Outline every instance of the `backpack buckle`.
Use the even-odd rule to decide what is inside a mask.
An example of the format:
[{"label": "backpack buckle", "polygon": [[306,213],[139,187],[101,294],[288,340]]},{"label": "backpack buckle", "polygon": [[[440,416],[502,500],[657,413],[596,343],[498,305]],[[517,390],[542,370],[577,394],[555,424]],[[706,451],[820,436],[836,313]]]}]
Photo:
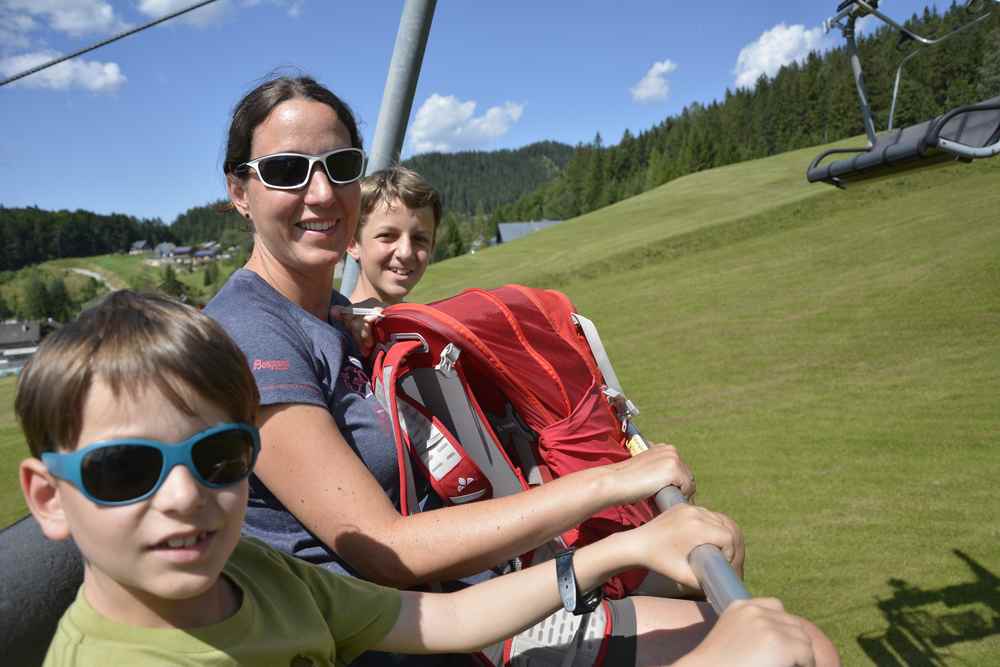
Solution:
[{"label": "backpack buckle", "polygon": [[451,375],[461,353],[460,349],[452,343],[448,343],[441,352],[439,362],[435,367],[435,369],[445,375]]}]

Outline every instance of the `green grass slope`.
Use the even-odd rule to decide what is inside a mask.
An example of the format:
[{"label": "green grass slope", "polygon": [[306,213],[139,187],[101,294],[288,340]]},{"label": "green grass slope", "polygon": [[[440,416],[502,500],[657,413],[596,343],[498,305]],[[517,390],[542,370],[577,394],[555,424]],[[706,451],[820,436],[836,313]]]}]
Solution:
[{"label": "green grass slope", "polygon": [[638,423],[648,435],[676,443],[698,474],[700,502],[731,514],[742,525],[748,541],[747,584],[753,593],[781,596],[789,608],[816,621],[835,641],[848,665],[993,665],[1000,655],[1000,505],[996,489],[1000,468],[1000,159],[918,173],[840,191],[804,182],[804,169],[818,148],[692,175],[633,199],[494,249],[433,266],[416,298],[436,299],[466,287],[518,282],[564,290],[598,324],[624,386],[643,410]]}]

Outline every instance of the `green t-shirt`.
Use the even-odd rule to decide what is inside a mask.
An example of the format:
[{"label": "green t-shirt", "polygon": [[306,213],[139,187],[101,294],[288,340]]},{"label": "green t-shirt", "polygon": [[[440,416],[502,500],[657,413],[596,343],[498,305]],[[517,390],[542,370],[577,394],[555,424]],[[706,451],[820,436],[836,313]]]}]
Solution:
[{"label": "green t-shirt", "polygon": [[82,590],[61,619],[43,666],[107,667],[111,665],[153,665],[297,667],[345,665],[383,638],[397,621],[401,603],[400,592],[357,579],[335,574],[281,553],[256,540],[242,539],[224,569],[224,574],[243,591],[242,605],[236,614],[215,625],[185,630],[135,627],[114,622],[98,614],[85,599]]}]

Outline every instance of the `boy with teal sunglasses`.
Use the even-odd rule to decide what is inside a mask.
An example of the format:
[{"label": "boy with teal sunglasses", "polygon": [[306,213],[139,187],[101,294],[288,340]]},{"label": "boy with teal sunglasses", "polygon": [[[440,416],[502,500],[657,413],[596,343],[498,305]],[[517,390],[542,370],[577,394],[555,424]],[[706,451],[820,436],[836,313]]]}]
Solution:
[{"label": "boy with teal sunglasses", "polygon": [[[732,526],[719,515],[694,507],[677,507],[643,527],[607,539],[561,560],[561,598],[552,561],[451,594],[398,591],[322,570],[239,535],[247,500],[248,481],[261,444],[254,424],[259,396],[244,357],[213,319],[167,298],[118,292],[48,337],[19,377],[15,408],[33,456],[20,463],[20,482],[29,507],[49,539],[74,539],[85,560],[84,581],[75,601],[62,617],[45,665],[166,664],[213,665],[345,665],[368,649],[416,653],[468,652],[506,637],[597,587],[606,577],[630,567],[648,567],[690,585],[697,585],[684,556],[697,544],[714,543],[732,558],[741,546]],[[738,604],[699,647],[676,665],[746,664],[749,643],[736,650],[722,635],[739,630],[759,638],[762,627],[781,641],[755,643],[757,653],[782,648],[782,660],[765,664],[812,664],[808,636],[775,602]]]}]

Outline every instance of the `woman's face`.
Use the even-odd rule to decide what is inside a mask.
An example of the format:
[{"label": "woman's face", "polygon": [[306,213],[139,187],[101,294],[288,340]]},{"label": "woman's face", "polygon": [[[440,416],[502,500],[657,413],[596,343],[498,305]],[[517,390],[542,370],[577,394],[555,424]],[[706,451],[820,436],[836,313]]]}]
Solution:
[{"label": "woman's face", "polygon": [[[276,261],[286,270],[295,274],[331,271],[353,237],[358,220],[360,189],[358,181],[345,185],[332,185],[321,163],[316,162],[306,185],[297,190],[269,189],[253,172],[242,178],[229,177],[230,197],[240,213],[249,216],[254,228],[255,253],[262,262]],[[350,134],[331,106],[313,100],[296,98],[280,103],[254,131],[251,146],[251,159],[282,152],[291,152],[316,155],[351,146]]]}]

